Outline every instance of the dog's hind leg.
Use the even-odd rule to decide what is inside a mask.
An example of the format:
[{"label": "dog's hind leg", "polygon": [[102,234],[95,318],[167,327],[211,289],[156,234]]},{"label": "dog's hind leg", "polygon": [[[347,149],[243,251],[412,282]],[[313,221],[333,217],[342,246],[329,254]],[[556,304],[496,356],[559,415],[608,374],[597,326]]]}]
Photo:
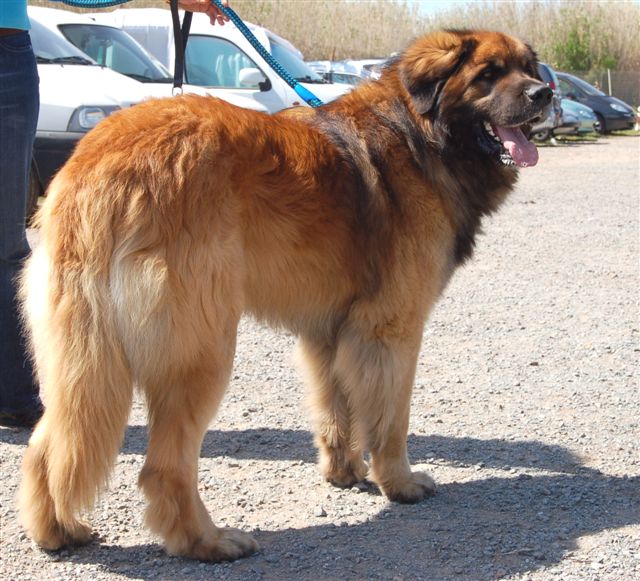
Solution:
[{"label": "dog's hind leg", "polygon": [[158,376],[143,379],[149,410],[149,442],[146,462],[140,475],[139,483],[149,502],[146,514],[146,523],[152,531],[161,536],[169,553],[204,560],[216,561],[233,560],[253,553],[257,548],[255,541],[248,535],[237,530],[219,528],[214,525],[199,495],[197,488],[197,465],[203,437],[223,395],[229,378],[235,347],[236,320],[216,341],[202,341],[199,346],[199,353],[178,364],[174,361],[170,370],[159,371]]},{"label": "dog's hind leg", "polygon": [[30,260],[23,278],[23,291],[36,359],[36,365],[46,409],[31,438],[23,462],[23,477],[19,492],[20,518],[29,535],[43,548],[54,550],[69,544],[83,544],[91,539],[89,527],[77,518],[78,512],[92,507],[96,495],[105,484],[122,440],[132,399],[133,383],[122,349],[115,336],[108,305],[108,291],[105,282],[71,270],[65,274],[65,294],[56,285],[62,277],[49,276],[49,262],[45,249],[39,246]]},{"label": "dog's hind leg", "polygon": [[310,385],[310,402],[315,419],[315,442],[318,449],[320,470],[326,480],[339,487],[349,487],[365,478],[368,468],[363,459],[362,449],[354,434],[352,412],[340,381],[333,371],[333,364],[335,357],[335,347],[321,340],[303,336],[299,339],[298,350],[299,358],[307,374],[307,380]]},{"label": "dog's hind leg", "polygon": [[339,337],[334,365],[334,372],[344,385],[354,417],[359,439],[364,443],[371,453],[371,476],[389,499],[400,502],[413,503],[435,492],[435,483],[428,474],[421,472],[412,472],[409,464],[406,443],[408,430],[411,394],[421,337],[421,328],[411,322],[399,330],[396,322],[388,325],[378,325],[371,329],[368,324],[346,324]]}]

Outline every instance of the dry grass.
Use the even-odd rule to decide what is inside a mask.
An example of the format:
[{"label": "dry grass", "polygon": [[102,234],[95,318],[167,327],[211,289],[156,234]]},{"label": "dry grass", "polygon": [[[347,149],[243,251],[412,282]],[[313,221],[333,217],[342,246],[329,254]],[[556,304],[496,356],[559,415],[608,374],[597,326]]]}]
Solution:
[{"label": "dry grass", "polygon": [[[401,0],[249,0],[231,0],[231,5],[243,19],[266,26],[292,42],[310,59],[333,59],[385,56],[400,50],[415,37],[434,28],[452,27],[498,29],[524,38],[534,46],[542,59],[553,65],[565,67],[568,47],[575,45],[586,51],[589,64],[586,68],[607,68],[630,71],[640,70],[640,4],[628,1],[596,0],[557,0],[522,2],[511,0],[475,2],[467,5],[453,4],[449,10],[430,18],[420,14],[416,5]],[[124,7],[166,7],[164,0],[135,0]],[[63,5],[42,0],[30,0],[30,4],[59,7]]]},{"label": "dry grass", "polygon": [[[403,0],[334,0],[327,2],[316,0],[233,0],[232,7],[245,19],[270,28],[292,41],[310,59],[332,59],[383,56],[402,49],[414,37],[430,29],[446,27],[480,27],[500,30],[522,37],[534,45],[542,58],[555,65],[560,61],[571,30],[578,31],[580,42],[588,47],[595,65],[609,58],[615,61],[613,69],[640,70],[640,37],[637,32],[640,21],[640,7],[635,3],[619,1],[596,1],[578,0],[569,2],[556,0],[546,2],[488,1],[453,6],[450,10],[430,18],[420,15],[415,4],[409,4]],[[125,7],[167,6],[163,0],[137,0]],[[31,4],[62,7],[59,3],[42,0],[32,0]]]}]

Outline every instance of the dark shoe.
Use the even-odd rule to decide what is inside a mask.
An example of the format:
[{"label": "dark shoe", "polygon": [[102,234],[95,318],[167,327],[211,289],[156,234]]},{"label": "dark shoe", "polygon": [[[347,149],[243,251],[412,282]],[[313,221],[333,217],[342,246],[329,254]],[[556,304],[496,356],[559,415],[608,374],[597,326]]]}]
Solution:
[{"label": "dark shoe", "polygon": [[41,417],[44,411],[42,406],[39,402],[36,408],[19,412],[0,412],[0,426],[4,427],[21,428],[25,428],[32,429],[37,423]]}]

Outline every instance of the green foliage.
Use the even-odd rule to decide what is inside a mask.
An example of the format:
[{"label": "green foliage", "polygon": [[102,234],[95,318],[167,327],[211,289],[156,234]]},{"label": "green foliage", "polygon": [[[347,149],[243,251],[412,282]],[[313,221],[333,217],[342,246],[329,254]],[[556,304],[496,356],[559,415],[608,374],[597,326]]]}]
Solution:
[{"label": "green foliage", "polygon": [[579,71],[588,71],[596,68],[615,69],[617,65],[617,60],[615,56],[609,54],[609,35],[606,31],[607,19],[601,8],[601,6],[590,14],[581,12],[577,14],[569,9],[562,9],[560,13],[563,19],[569,24],[563,32],[564,36],[554,47],[554,59],[557,66],[561,69]]},{"label": "green foliage", "polygon": [[590,22],[587,17],[582,16],[570,27],[563,42],[556,44],[554,48],[555,56],[555,61],[561,69],[572,70],[590,70],[592,66],[592,54],[590,48]]}]

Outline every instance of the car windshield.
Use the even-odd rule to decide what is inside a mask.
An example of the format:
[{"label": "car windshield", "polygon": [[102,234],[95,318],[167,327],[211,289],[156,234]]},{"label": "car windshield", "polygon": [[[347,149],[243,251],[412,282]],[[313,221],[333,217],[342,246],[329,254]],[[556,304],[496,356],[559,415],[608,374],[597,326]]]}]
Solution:
[{"label": "car windshield", "polygon": [[39,63],[50,64],[74,64],[83,65],[96,64],[85,54],[34,19],[32,19],[30,34],[34,52]]},{"label": "car windshield", "polygon": [[565,79],[569,82],[574,84],[578,87],[583,91],[589,95],[596,96],[603,96],[606,94],[601,91],[580,78],[574,76]]},{"label": "car windshield", "polygon": [[147,52],[134,39],[121,29],[113,27],[96,24],[73,23],[60,25],[59,27],[63,35],[74,45],[101,65],[142,82],[172,82],[172,76],[164,66]]},{"label": "car windshield", "polygon": [[275,60],[296,80],[300,82],[313,83],[326,83],[328,82],[315,72],[302,60],[288,48],[270,38],[271,49],[271,53]]}]

